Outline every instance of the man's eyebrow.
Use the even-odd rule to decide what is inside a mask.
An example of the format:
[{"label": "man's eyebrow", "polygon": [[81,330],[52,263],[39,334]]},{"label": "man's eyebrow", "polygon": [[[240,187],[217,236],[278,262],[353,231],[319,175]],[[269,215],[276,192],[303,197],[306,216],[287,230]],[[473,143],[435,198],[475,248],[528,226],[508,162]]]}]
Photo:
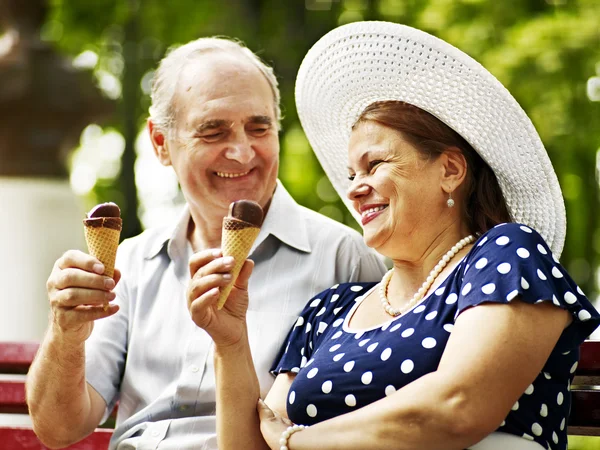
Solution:
[{"label": "man's eyebrow", "polygon": [[248,123],[257,124],[272,125],[272,120],[269,116],[263,115],[259,115],[255,116],[251,116],[249,120],[248,119]]},{"label": "man's eyebrow", "polygon": [[220,119],[215,119],[213,120],[209,120],[199,125],[196,129],[196,133],[202,133],[206,131],[225,127],[230,128],[232,125],[232,123],[228,121]]}]

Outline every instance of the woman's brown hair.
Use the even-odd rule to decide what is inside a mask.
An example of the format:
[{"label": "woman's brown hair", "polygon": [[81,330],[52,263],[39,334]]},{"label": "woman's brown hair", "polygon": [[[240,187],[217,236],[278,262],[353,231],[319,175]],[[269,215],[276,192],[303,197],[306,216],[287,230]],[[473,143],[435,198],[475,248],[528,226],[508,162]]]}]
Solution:
[{"label": "woman's brown hair", "polygon": [[465,197],[466,201],[462,207],[463,214],[472,233],[483,233],[500,223],[511,222],[510,214],[496,177],[492,170],[467,141],[451,128],[429,113],[415,106],[399,101],[381,101],[369,105],[360,116],[355,125],[365,121],[373,121],[402,133],[409,142],[425,157],[436,158],[449,148],[458,148],[464,156],[467,162],[467,176],[465,182]]}]

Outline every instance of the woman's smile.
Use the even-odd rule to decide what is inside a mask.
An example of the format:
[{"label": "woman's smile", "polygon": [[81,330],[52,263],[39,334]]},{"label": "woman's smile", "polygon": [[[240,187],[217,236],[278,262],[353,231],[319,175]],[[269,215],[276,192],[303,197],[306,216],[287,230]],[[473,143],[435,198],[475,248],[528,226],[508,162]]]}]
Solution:
[{"label": "woman's smile", "polygon": [[389,205],[378,205],[376,206],[366,205],[366,207],[361,209],[361,222],[363,226],[364,226],[383,213],[387,209]]}]

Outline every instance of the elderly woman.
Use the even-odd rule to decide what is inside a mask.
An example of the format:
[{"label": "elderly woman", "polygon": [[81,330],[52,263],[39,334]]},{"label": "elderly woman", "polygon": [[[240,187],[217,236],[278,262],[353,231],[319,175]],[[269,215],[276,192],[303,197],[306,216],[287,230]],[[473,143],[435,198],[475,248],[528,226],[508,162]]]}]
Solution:
[{"label": "elderly woman", "polygon": [[565,212],[558,182],[542,143],[526,115],[500,83],[474,60],[448,44],[416,29],[383,22],[362,22],[341,27],[324,36],[307,55],[299,72],[296,93],[300,118],[311,143],[338,192],[347,191],[346,201],[362,225],[366,243],[393,261],[393,267],[379,282],[337,285],[310,300],[291,332],[272,370],[276,380],[264,403],[259,400],[258,413],[253,409],[260,394],[249,352],[244,316],[248,303],[246,287],[252,264],[247,262],[223,311],[215,309],[218,287],[226,283],[227,265],[217,252],[199,254],[191,264],[203,267],[189,292],[189,301],[198,323],[215,339],[219,449],[514,449],[567,449],[566,425],[570,408],[569,387],[577,364],[579,344],[600,324],[600,316],[558,261],[565,237]]}]

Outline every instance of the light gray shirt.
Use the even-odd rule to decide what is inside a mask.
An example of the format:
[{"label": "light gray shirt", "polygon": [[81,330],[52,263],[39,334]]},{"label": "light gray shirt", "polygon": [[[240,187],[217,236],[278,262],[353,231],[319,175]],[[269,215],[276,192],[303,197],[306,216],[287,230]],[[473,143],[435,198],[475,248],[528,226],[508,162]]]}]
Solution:
[{"label": "light gray shirt", "polygon": [[[96,322],[92,335],[86,343],[86,379],[106,402],[105,420],[119,400],[116,428],[109,449],[216,449],[215,384],[211,337],[193,323],[187,308],[186,289],[190,280],[188,262],[193,253],[187,235],[190,214],[187,206],[175,228],[149,230],[134,238],[124,241],[119,248],[116,265],[124,275],[116,289],[120,311],[113,316]],[[303,307],[311,297],[337,283],[352,281],[377,281],[386,269],[378,255],[366,247],[359,233],[297,204],[279,181],[268,213],[250,255],[256,264],[249,283],[250,304],[247,316],[249,340],[263,396],[267,393],[274,380],[269,370],[287,334]]]}]

